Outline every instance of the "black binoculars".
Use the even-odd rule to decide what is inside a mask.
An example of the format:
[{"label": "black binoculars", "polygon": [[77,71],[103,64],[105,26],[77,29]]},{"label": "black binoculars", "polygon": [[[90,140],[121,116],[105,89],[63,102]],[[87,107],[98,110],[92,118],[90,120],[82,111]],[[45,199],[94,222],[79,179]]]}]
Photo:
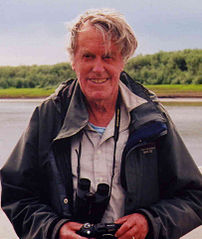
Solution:
[{"label": "black binoculars", "polygon": [[91,183],[89,179],[85,178],[81,178],[80,180],[79,178],[78,186],[76,194],[74,212],[74,219],[78,222],[83,223],[87,222],[95,224],[100,222],[107,207],[109,202],[110,197],[109,194],[109,185],[104,183],[102,183],[98,184],[96,193],[91,193],[90,190],[90,185]]}]

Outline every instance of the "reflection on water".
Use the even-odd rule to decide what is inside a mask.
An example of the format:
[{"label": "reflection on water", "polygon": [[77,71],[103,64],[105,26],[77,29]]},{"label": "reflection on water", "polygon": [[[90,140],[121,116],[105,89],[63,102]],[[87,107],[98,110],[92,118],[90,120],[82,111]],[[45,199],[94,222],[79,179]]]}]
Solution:
[{"label": "reflection on water", "polygon": [[4,162],[5,162],[12,150],[23,131],[28,123],[30,117],[33,110],[39,103],[38,101],[21,101],[15,100],[17,101],[11,100],[0,100],[0,167],[2,167]]},{"label": "reflection on water", "polygon": [[[24,101],[0,100],[0,167],[1,167],[9,155],[11,151],[14,146],[28,123],[31,114],[35,107],[39,104],[39,100],[35,101],[33,100],[29,101],[25,100]],[[202,166],[202,106],[165,106],[168,111],[184,140],[184,141],[193,157],[198,166]]]},{"label": "reflection on water", "polygon": [[202,106],[193,106],[195,107],[189,106],[166,106],[167,109],[177,128],[185,143],[194,159],[198,166],[202,166]]}]

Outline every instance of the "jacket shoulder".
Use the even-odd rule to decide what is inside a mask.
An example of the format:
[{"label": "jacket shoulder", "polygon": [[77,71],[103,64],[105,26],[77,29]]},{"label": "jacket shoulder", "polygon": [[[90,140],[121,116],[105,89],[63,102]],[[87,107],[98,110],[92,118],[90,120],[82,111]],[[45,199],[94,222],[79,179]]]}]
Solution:
[{"label": "jacket shoulder", "polygon": [[158,99],[155,93],[151,91],[145,87],[140,83],[130,77],[127,73],[123,71],[121,74],[120,79],[132,92],[140,97],[141,97],[148,101],[158,101]]},{"label": "jacket shoulder", "polygon": [[42,111],[50,109],[54,109],[60,113],[64,113],[65,115],[68,105],[68,104],[72,94],[76,81],[75,79],[70,79],[66,81],[61,83],[56,89],[54,93],[47,97],[39,106],[39,111]]}]

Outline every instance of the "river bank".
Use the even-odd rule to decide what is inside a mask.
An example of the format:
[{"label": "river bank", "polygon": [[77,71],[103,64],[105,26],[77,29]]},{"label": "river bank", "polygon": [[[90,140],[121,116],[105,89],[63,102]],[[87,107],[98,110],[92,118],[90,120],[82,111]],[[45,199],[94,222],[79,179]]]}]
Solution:
[{"label": "river bank", "polygon": [[[184,98],[180,97],[181,98],[171,97],[168,98],[164,97],[158,97],[159,101],[164,105],[167,106],[202,106],[202,97],[200,98],[196,98],[192,97],[186,98],[188,97]],[[2,98],[0,96],[0,102],[31,102],[29,103],[36,102],[41,103],[45,98],[46,97],[42,98],[41,97],[37,98]]]},{"label": "river bank", "polygon": [[[145,87],[154,92],[160,98],[169,98],[173,99],[178,98],[202,98],[202,84],[198,85],[145,85]],[[53,88],[14,88],[0,89],[0,98],[8,98],[6,99],[15,98],[24,98],[22,99],[29,98],[43,98],[47,97],[55,91],[55,90],[54,86]]]}]

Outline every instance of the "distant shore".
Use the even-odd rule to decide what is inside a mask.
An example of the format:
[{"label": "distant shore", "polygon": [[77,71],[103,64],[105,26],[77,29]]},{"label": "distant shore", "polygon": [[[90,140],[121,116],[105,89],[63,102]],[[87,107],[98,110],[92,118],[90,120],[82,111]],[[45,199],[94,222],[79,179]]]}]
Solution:
[{"label": "distant shore", "polygon": [[[202,84],[198,85],[146,85],[147,88],[155,93],[160,99],[167,98],[175,99],[176,98],[202,98]],[[24,99],[41,98],[45,98],[54,93],[55,89],[56,88],[9,88],[5,89],[0,89],[0,98],[3,99],[20,99],[18,98]]]},{"label": "distant shore", "polygon": [[146,85],[147,88],[152,91],[160,98],[198,98],[202,98],[202,85]]},{"label": "distant shore", "polygon": [[[163,97],[158,97],[159,101],[164,105],[167,106],[202,106],[202,97],[196,97],[198,98],[192,97],[188,97],[182,98],[184,97],[167,97],[169,98]],[[3,98],[0,97],[0,103],[7,102],[36,102],[41,103],[45,98],[46,97],[34,98],[24,98],[20,97],[16,98],[13,97]]]}]

